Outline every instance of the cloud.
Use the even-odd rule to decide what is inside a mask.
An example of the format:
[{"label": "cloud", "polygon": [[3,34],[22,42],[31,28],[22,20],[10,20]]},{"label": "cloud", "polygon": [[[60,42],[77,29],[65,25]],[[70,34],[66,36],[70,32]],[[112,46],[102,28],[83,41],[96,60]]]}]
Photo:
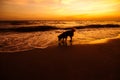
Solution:
[{"label": "cloud", "polygon": [[100,1],[96,0],[0,0],[0,9],[1,7],[0,13],[8,15],[11,14],[13,17],[16,13],[16,15],[21,15],[21,14],[25,15],[34,16],[36,15],[41,16],[50,16],[54,15],[63,16],[68,16],[75,15],[86,14],[105,13],[110,13],[116,10],[117,13],[120,12],[120,0],[98,0]]},{"label": "cloud", "polygon": [[23,5],[27,4],[29,0],[3,0],[1,1],[3,5],[7,5],[14,4],[19,5]]},{"label": "cloud", "polygon": [[0,0],[1,3],[5,5],[5,4],[9,4],[22,5],[35,4],[41,4],[39,5],[44,4],[54,4],[59,3],[60,0],[2,0],[1,2]]}]

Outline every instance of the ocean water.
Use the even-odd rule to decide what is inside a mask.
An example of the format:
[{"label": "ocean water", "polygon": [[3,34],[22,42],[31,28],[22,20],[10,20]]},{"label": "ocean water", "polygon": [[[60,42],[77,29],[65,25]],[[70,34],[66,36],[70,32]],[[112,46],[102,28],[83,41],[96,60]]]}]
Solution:
[{"label": "ocean water", "polygon": [[[31,50],[31,49],[38,48],[43,49],[49,47],[49,46],[58,45],[58,40],[57,36],[63,32],[70,28],[75,27],[77,28],[74,34],[72,45],[79,44],[89,44],[97,40],[105,39],[109,39],[117,37],[120,33],[120,22],[118,21],[60,21],[56,20],[52,21],[38,20],[32,21],[28,20],[30,21],[0,21],[0,52],[15,52]],[[70,39],[68,37],[68,42],[67,42],[68,44]],[[28,30],[25,30],[26,28]],[[46,27],[47,25],[47,28],[45,28]],[[33,29],[34,26],[34,31]],[[37,29],[36,27],[37,25]],[[32,30],[31,28],[32,26]],[[25,29],[24,28],[25,26]],[[44,26],[44,29],[43,28]]]}]

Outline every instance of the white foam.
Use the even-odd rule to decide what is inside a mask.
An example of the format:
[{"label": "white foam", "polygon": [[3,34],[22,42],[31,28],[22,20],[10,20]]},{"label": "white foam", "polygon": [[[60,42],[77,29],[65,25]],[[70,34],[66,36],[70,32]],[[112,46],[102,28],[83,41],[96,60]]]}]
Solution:
[{"label": "white foam", "polygon": [[0,52],[17,52],[21,51],[30,50],[36,48],[43,48],[41,49],[48,47],[50,45],[54,45],[50,43],[52,43],[56,41],[57,39],[58,32],[57,34],[56,31],[46,31],[44,32],[38,32],[24,33],[15,33],[9,34],[2,36],[1,34],[0,39]]},{"label": "white foam", "polygon": [[[0,34],[0,52],[16,52],[30,50],[36,48],[42,48],[40,49],[47,48],[49,46],[55,45],[56,44],[58,39],[57,40],[57,36],[63,32],[65,30],[53,30],[51,31],[36,32],[22,33],[16,33],[4,34]],[[103,28],[99,29],[95,28],[97,29],[81,29],[76,31],[74,36],[73,39],[73,44],[92,44],[96,42],[97,44],[100,43],[107,41],[111,39],[118,38],[120,38],[120,35],[118,37],[118,33],[119,35],[120,33],[120,28]]]}]

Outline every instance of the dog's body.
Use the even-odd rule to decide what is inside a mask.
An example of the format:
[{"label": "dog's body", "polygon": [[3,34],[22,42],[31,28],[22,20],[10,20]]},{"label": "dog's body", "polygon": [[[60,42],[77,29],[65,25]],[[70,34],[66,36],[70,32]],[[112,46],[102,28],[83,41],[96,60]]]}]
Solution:
[{"label": "dog's body", "polygon": [[72,37],[74,36],[75,29],[74,29],[64,32],[58,36],[58,40],[60,41],[62,40],[65,41],[63,40],[67,41],[67,37],[69,36],[71,40],[69,41],[72,41]]}]

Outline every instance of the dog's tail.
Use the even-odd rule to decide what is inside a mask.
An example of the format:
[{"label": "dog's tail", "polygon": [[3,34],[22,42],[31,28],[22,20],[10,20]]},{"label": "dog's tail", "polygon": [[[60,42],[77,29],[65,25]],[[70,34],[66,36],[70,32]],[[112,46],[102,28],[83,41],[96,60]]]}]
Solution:
[{"label": "dog's tail", "polygon": [[58,41],[62,40],[61,39],[59,35],[58,37]]}]

